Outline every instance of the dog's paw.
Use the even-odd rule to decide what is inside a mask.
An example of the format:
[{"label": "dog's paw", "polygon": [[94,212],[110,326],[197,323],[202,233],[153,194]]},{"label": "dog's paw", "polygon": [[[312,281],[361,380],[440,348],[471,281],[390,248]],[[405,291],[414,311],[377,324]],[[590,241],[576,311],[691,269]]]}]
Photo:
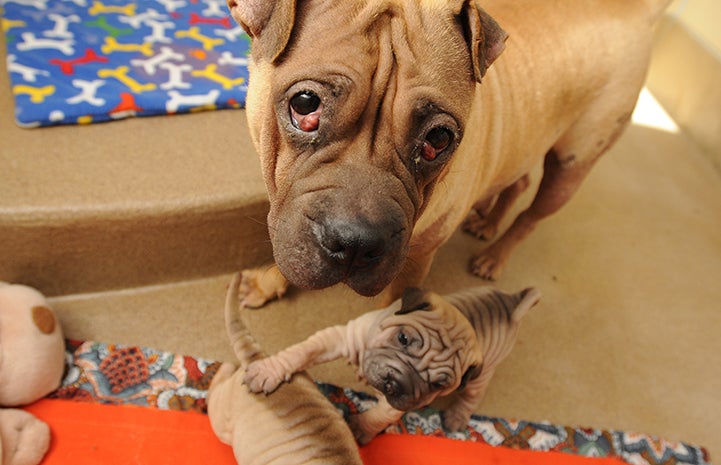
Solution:
[{"label": "dog's paw", "polygon": [[258,268],[254,269],[243,270],[241,274],[241,281],[239,287],[239,296],[241,305],[250,308],[257,308],[261,307],[270,301],[282,297],[285,293],[288,287],[288,283],[275,266],[274,266],[268,269],[262,269]]},{"label": "dog's paw", "polygon": [[276,372],[270,364],[268,359],[263,359],[251,363],[246,370],[243,378],[243,382],[252,393],[262,393],[269,394],[275,391],[282,382],[287,381],[286,377]]},{"label": "dog's paw", "polygon": [[451,408],[451,409],[444,411],[442,415],[443,427],[448,431],[452,432],[456,432],[464,430],[467,428],[470,418],[470,414],[463,412]]},{"label": "dog's paw", "polygon": [[502,267],[502,262],[496,257],[485,252],[484,252],[479,255],[472,257],[469,268],[471,273],[485,280],[494,281],[499,277]]},{"label": "dog's paw", "polygon": [[476,238],[482,240],[489,240],[496,236],[497,230],[496,225],[491,224],[487,221],[487,217],[481,214],[476,210],[472,210],[470,212],[462,224],[462,230]]}]

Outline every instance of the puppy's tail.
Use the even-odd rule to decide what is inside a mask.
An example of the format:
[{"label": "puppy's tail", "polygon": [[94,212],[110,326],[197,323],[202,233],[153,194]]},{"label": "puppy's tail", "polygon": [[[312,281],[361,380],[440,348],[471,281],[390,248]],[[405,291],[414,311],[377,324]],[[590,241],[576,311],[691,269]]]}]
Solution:
[{"label": "puppy's tail", "polygon": [[232,279],[226,293],[225,306],[224,310],[226,329],[231,345],[242,368],[246,368],[248,364],[254,360],[265,357],[263,350],[252,335],[244,322],[240,313],[244,308],[240,303],[239,296],[239,287],[241,280],[241,274],[237,273]]}]

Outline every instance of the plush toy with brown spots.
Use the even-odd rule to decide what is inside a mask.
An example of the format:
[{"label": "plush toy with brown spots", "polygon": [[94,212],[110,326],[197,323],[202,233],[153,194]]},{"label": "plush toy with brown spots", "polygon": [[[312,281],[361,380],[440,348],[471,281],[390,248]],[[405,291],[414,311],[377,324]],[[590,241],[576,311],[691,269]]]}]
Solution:
[{"label": "plush toy with brown spots", "polygon": [[43,295],[31,287],[0,282],[0,465],[36,465],[42,460],[50,444],[50,431],[47,425],[29,413],[17,407],[29,404],[43,397],[57,388],[62,380],[65,354],[63,334],[58,319]]}]

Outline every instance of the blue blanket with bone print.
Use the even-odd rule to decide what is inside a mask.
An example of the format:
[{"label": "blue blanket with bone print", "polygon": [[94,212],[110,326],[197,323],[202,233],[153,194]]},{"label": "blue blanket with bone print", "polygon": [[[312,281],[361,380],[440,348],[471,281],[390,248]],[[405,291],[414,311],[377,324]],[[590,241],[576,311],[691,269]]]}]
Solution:
[{"label": "blue blanket with bone print", "polygon": [[0,0],[7,52],[7,69],[15,102],[15,119],[21,127],[33,127],[62,124],[85,124],[138,116],[182,113],[207,109],[240,108],[244,106],[248,80],[247,61],[249,38],[230,17],[224,0],[52,0]]}]

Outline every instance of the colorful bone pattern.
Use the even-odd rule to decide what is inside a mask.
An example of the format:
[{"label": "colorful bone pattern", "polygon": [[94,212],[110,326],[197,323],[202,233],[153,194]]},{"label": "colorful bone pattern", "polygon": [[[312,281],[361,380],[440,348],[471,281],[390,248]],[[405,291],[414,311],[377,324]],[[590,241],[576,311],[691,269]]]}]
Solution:
[{"label": "colorful bone pattern", "polygon": [[62,0],[4,0],[2,4],[2,23],[7,45],[7,68],[16,105],[15,116],[19,126],[31,127],[61,124],[84,124],[140,116],[240,107],[244,105],[247,88],[247,58],[249,39],[241,29],[230,20],[225,0]]}]

